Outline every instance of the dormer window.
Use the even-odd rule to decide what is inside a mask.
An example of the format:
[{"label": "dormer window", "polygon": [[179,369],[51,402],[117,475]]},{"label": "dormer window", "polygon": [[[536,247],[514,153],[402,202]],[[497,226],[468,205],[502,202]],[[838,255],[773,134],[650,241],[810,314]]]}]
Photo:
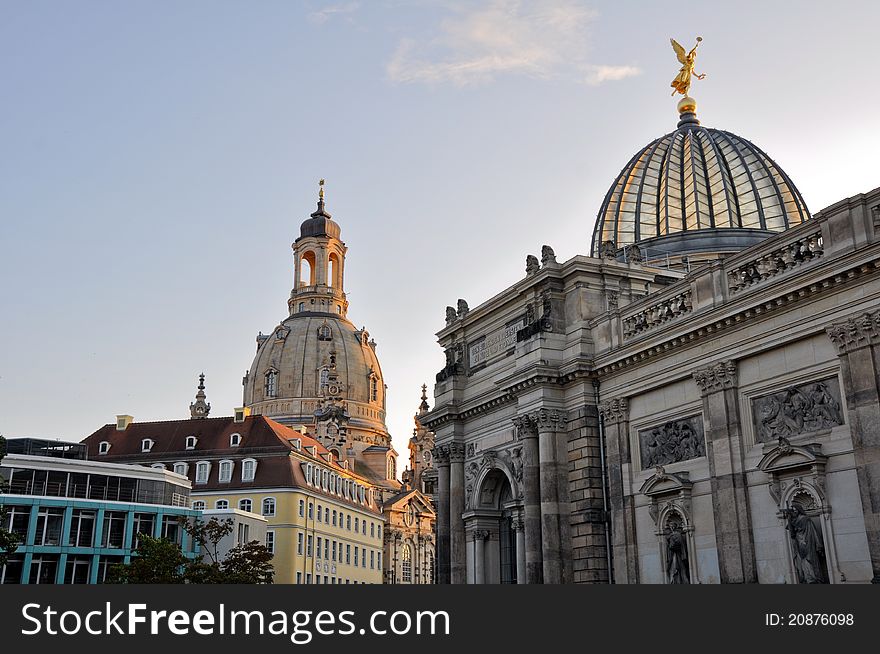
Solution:
[{"label": "dormer window", "polygon": [[186,476],[188,471],[188,464],[184,462],[178,462],[174,464],[173,469],[174,472],[183,476]]},{"label": "dormer window", "polygon": [[196,464],[196,473],[195,484],[206,484],[208,480],[210,468],[210,463],[206,461],[201,461]]},{"label": "dormer window", "polygon": [[265,380],[265,396],[271,398],[276,397],[277,389],[277,371],[271,370],[266,373]]},{"label": "dormer window", "polygon": [[108,453],[111,446],[109,442],[105,441],[99,442],[99,449],[98,451],[99,455],[104,455]]},{"label": "dormer window", "polygon": [[195,449],[197,441],[197,437],[193,436],[188,436],[185,443],[185,447],[187,450],[191,450]]},{"label": "dormer window", "polygon": [[242,463],[242,482],[250,482],[254,480],[257,463],[255,459],[245,459]]},{"label": "dormer window", "polygon": [[332,341],[332,334],[331,330],[329,326],[324,324],[318,328],[318,339],[321,341]]},{"label": "dormer window", "polygon": [[152,446],[154,445],[154,441],[150,439],[142,439],[142,453],[146,453],[151,451]]},{"label": "dormer window", "polygon": [[165,470],[166,468],[165,464],[161,463],[155,463],[157,464],[153,464],[149,467],[156,469]]},{"label": "dormer window", "polygon": [[221,483],[227,483],[231,481],[233,468],[233,462],[229,460],[220,461],[219,468],[219,476],[218,481]]},{"label": "dormer window", "polygon": [[238,433],[233,433],[230,437],[230,447],[238,447],[241,442],[241,435]]}]

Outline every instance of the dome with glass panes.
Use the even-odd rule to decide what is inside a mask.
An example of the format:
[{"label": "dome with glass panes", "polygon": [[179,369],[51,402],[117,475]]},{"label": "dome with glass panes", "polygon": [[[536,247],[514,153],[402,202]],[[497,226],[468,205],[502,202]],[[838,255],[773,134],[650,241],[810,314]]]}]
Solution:
[{"label": "dome with glass panes", "polygon": [[806,204],[788,175],[761,149],[746,139],[727,131],[703,127],[696,116],[696,101],[686,96],[679,104],[680,119],[676,130],[651,142],[632,157],[614,181],[602,204],[593,233],[591,254],[628,260],[628,252],[635,249],[646,262],[674,259],[708,260],[738,251],[811,218]]}]

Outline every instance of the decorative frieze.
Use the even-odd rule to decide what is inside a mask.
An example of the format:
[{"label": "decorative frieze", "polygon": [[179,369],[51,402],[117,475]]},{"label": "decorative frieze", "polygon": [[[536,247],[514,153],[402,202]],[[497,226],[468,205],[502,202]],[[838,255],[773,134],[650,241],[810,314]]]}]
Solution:
[{"label": "decorative frieze", "polygon": [[728,286],[732,294],[767,279],[781,274],[804,263],[821,258],[824,254],[821,231],[816,232],[785,244],[780,248],[751,261],[739,266],[728,272]]},{"label": "decorative frieze", "polygon": [[830,429],[843,423],[843,415],[839,385],[836,376],[818,381],[804,383],[753,399],[751,406],[756,442],[772,442],[782,438],[789,438],[818,431]]},{"label": "decorative frieze", "polygon": [[631,338],[642,332],[653,328],[672,319],[692,311],[691,293],[689,289],[650,306],[633,315],[623,319],[624,338]]},{"label": "decorative frieze", "polygon": [[827,334],[837,347],[840,354],[868,345],[880,344],[880,311],[867,312],[850,317],[843,322],[833,324],[825,329]]},{"label": "decorative frieze", "polygon": [[706,452],[705,445],[702,414],[670,421],[658,426],[645,429],[639,431],[639,439],[642,470],[646,469],[705,456]]},{"label": "decorative frieze", "polygon": [[554,409],[544,409],[542,408],[531,415],[536,424],[539,432],[550,431],[559,431],[565,429],[567,416],[566,412]]},{"label": "decorative frieze", "polygon": [[618,398],[605,401],[599,405],[599,411],[605,424],[611,424],[620,422],[624,422],[628,420],[628,404],[626,398]]},{"label": "decorative frieze", "polygon": [[704,395],[728,388],[735,388],[737,385],[737,365],[735,361],[731,360],[726,360],[703,369],[698,370],[693,373],[693,378],[701,390]]}]

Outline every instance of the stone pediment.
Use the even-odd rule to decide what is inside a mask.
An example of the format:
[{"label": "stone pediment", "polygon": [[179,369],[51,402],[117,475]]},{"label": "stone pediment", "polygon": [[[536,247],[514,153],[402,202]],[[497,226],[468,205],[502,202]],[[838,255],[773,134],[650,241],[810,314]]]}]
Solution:
[{"label": "stone pediment", "polygon": [[780,438],[777,444],[767,444],[764,449],[764,455],[758,465],[758,469],[769,474],[778,473],[801,468],[811,468],[816,467],[824,469],[825,462],[827,457],[821,453],[821,444],[813,443],[802,445],[792,445],[786,438]]},{"label": "stone pediment", "polygon": [[655,474],[645,481],[639,491],[642,494],[653,497],[663,495],[687,493],[691,490],[693,483],[689,479],[689,472],[671,473],[666,473],[662,467],[658,467]]}]

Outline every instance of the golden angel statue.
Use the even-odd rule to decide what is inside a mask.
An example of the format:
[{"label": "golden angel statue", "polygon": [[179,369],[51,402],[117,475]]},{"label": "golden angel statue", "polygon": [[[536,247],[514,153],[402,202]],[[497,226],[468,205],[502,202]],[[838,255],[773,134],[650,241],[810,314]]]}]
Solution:
[{"label": "golden angel statue", "polygon": [[701,80],[707,75],[703,74],[698,74],[694,71],[697,48],[702,40],[701,36],[696,38],[697,43],[690,52],[686,52],[684,48],[674,39],[670,39],[673,48],[679,61],[682,66],[676,78],[672,81],[671,86],[674,89],[672,95],[677,92],[683,95],[687,95],[690,87],[692,75]]}]

